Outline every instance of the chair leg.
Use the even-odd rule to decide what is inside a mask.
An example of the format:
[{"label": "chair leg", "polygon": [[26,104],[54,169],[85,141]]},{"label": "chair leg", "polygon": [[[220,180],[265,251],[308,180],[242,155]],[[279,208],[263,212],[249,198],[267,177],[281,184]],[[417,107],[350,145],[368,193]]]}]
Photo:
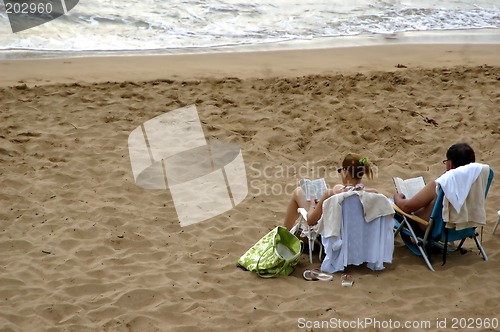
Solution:
[{"label": "chair leg", "polygon": [[433,272],[435,272],[435,271],[427,256],[423,250],[419,247],[420,248],[423,255],[422,255],[429,269]]},{"label": "chair leg", "polygon": [[396,238],[397,235],[402,231],[404,224],[404,218],[405,217],[401,218],[403,220],[398,220],[397,217],[399,215],[395,214],[394,216],[394,220],[399,224],[397,228],[395,227],[393,228],[396,228],[394,232],[394,237]]},{"label": "chair leg", "polygon": [[318,258],[321,263],[322,261],[322,257],[324,249],[324,248],[320,240],[316,239],[317,243],[318,241],[319,251]]},{"label": "chair leg", "polygon": [[427,253],[423,247],[423,242],[421,241],[420,240],[418,245],[417,243],[417,247],[421,253],[424,260],[429,269],[433,272],[435,272],[435,271],[431,263],[427,254]]},{"label": "chair leg", "polygon": [[310,238],[310,233],[309,236],[308,240],[309,244],[309,258],[310,264],[313,264],[313,255],[314,243],[314,239]]},{"label": "chair leg", "polygon": [[308,240],[309,246],[309,258],[310,264],[313,264],[313,252],[315,247],[315,243],[317,242],[319,247],[319,261],[321,262],[322,259],[323,247],[322,243],[316,239],[309,238]]},{"label": "chair leg", "polygon": [[478,241],[477,236],[475,236],[473,237],[480,252],[483,257],[483,258],[486,262],[488,259],[488,258],[485,251],[482,246],[480,242]]},{"label": "chair leg", "polygon": [[425,250],[425,244],[424,240],[418,238],[413,230],[413,229],[405,217],[404,222],[407,223],[407,227],[411,234],[411,235],[416,242],[416,245],[422,255],[423,258],[425,262],[429,269],[433,272],[435,272],[435,271],[429,259],[426,251]]},{"label": "chair leg", "polygon": [[[447,249],[448,243],[448,229],[445,228],[445,240],[443,254],[443,261],[442,265],[443,267],[446,263],[446,260],[448,248]],[[460,248],[463,242],[463,239],[459,246]]]},{"label": "chair leg", "polygon": [[497,228],[500,222],[500,210],[498,213],[498,217],[497,221],[495,225],[492,233],[495,234]]}]

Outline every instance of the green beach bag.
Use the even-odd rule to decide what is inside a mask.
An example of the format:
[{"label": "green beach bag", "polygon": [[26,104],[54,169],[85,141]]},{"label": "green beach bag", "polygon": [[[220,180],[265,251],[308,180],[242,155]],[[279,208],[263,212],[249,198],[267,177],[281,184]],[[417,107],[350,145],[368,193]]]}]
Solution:
[{"label": "green beach bag", "polygon": [[278,226],[272,230],[263,237],[244,254],[237,260],[237,265],[249,271],[255,272],[262,277],[274,277],[278,275],[283,275],[288,276],[293,272],[293,268],[298,262],[303,249],[303,242],[285,228]]}]

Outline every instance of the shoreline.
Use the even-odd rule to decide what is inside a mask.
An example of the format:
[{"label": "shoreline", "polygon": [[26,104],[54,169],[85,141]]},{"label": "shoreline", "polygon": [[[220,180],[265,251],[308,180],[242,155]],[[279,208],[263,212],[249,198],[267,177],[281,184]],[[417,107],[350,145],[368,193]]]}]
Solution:
[{"label": "shoreline", "polygon": [[59,83],[87,83],[135,81],[172,80],[187,80],[211,78],[236,77],[241,78],[295,77],[309,75],[348,73],[364,73],[372,71],[392,71],[415,67],[428,68],[455,66],[479,66],[483,65],[500,66],[500,44],[399,44],[346,47],[250,52],[215,53],[175,55],[102,56],[67,58],[12,60],[0,60],[1,73],[0,86],[9,86],[24,84],[29,86]]},{"label": "shoreline", "polygon": [[229,53],[302,50],[306,50],[353,47],[396,45],[427,44],[500,44],[500,29],[488,28],[479,29],[432,31],[422,31],[400,32],[392,34],[369,34],[350,36],[323,37],[306,40],[294,40],[254,44],[227,45],[223,46],[180,48],[172,48],[141,50],[99,50],[77,51],[43,50],[15,49],[0,50],[0,60],[36,60],[57,58],[61,59],[86,57],[127,56],[177,55]]}]

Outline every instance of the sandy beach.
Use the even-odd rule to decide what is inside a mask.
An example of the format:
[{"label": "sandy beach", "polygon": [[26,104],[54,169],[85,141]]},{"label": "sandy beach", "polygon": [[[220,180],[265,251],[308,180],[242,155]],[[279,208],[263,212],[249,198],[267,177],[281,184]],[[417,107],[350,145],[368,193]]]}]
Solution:
[{"label": "sandy beach", "polygon": [[[499,324],[500,231],[491,234],[500,208],[500,180],[494,179],[486,204],[488,223],[482,233],[482,242],[490,261],[483,261],[472,239],[466,242],[467,254],[452,253],[443,267],[438,256],[433,256],[434,274],[396,238],[393,262],[377,273],[363,266],[347,268],[356,281],[353,287],[341,287],[339,274],[330,282],[307,282],[301,272],[309,267],[306,253],[292,275],[268,280],[236,267],[236,260],[270,229],[282,224],[291,189],[298,183],[297,172],[279,173],[285,166],[315,176],[315,170],[338,166],[347,151],[367,155],[378,168],[376,179],[366,183],[392,198],[394,191],[392,176],[409,177],[423,175],[427,182],[442,174],[446,150],[453,143],[465,141],[475,148],[477,161],[487,163],[500,175],[500,45],[455,45],[396,45],[309,50],[155,56],[134,56],[0,61],[0,331],[317,331],[319,323],[333,330],[345,330],[347,322],[355,330],[398,330],[398,324],[411,323],[409,330],[449,330],[467,322],[482,331],[488,322]],[[152,117],[195,103],[207,138],[238,144],[243,152],[250,192],[244,201],[232,210],[198,224],[181,228],[169,190],[146,190],[135,185],[126,141],[130,132]],[[331,187],[341,179],[332,176],[326,180]]]}]

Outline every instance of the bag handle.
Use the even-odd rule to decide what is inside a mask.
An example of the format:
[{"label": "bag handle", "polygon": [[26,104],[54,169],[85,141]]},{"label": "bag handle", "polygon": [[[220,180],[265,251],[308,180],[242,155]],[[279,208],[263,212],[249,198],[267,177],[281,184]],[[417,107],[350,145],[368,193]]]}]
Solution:
[{"label": "bag handle", "polygon": [[301,248],[298,254],[293,257],[289,259],[283,259],[284,261],[283,266],[276,272],[272,274],[261,274],[259,268],[259,263],[261,259],[267,251],[275,246],[275,243],[271,244],[262,254],[259,258],[256,265],[256,272],[260,277],[265,278],[271,278],[276,276],[279,274],[289,266],[290,262],[291,261],[295,260],[302,252],[304,245],[303,241],[300,242]]},{"label": "bag handle", "polygon": [[289,263],[285,260],[284,264],[282,265],[285,265],[276,272],[277,273],[271,274],[264,274],[260,273],[259,264],[261,259],[267,251],[274,247],[274,243],[272,243],[260,256],[257,262],[256,267],[256,272],[260,277],[265,278],[270,278],[274,277],[280,273],[285,269],[288,264]]}]

